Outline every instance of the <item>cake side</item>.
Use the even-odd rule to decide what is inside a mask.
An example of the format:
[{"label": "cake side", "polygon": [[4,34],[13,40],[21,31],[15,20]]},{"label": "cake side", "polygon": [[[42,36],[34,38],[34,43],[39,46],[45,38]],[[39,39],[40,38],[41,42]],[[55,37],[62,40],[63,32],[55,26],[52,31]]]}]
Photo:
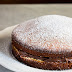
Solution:
[{"label": "cake side", "polygon": [[12,48],[12,52],[13,54],[19,61],[24,63],[28,65],[36,68],[45,69],[54,70],[58,70],[71,69],[72,67],[72,57],[70,58],[71,57],[67,58],[52,58],[50,57],[48,58],[35,56],[28,54],[25,52],[20,51],[13,46]]}]

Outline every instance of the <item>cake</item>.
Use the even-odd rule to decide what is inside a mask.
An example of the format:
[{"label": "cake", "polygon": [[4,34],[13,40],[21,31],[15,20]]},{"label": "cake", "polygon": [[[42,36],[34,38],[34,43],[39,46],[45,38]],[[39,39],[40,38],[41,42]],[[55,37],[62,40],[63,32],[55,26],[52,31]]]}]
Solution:
[{"label": "cake", "polygon": [[18,25],[12,32],[12,52],[16,59],[23,63],[28,65],[29,66],[41,69],[56,70],[71,69],[72,67],[72,18],[64,16],[56,15],[44,15],[46,16],[37,17],[37,18],[26,21],[23,23]]}]

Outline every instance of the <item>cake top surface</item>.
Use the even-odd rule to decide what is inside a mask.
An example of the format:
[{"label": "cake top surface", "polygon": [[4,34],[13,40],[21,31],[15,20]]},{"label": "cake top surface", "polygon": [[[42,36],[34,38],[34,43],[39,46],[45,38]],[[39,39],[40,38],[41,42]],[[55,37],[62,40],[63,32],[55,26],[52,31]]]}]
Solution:
[{"label": "cake top surface", "polygon": [[27,21],[19,25],[13,30],[12,35],[15,37],[17,41],[21,43],[22,45],[26,45],[25,44],[29,46],[31,47],[29,48],[36,50],[34,49],[45,50],[49,52],[54,52],[58,53],[71,52],[72,50],[72,18],[66,17],[67,16],[53,15],[46,15],[44,16],[43,16],[33,19]]}]

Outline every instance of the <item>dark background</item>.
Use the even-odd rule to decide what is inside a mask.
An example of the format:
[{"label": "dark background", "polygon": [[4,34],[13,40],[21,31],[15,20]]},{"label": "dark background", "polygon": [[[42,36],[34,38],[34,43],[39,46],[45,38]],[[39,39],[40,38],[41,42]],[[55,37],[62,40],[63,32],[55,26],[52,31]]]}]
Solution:
[{"label": "dark background", "polygon": [[36,4],[45,3],[71,3],[72,1],[72,0],[0,0],[0,4],[35,4],[38,3]]}]

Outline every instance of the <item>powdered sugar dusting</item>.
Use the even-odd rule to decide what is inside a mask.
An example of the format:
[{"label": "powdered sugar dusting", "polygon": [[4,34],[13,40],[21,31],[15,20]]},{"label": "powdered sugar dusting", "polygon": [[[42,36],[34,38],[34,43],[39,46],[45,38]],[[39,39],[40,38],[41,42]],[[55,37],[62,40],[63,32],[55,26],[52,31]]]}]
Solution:
[{"label": "powdered sugar dusting", "polygon": [[12,33],[17,40],[18,41],[22,43],[23,45],[26,44],[29,46],[31,46],[34,48],[32,49],[37,49],[37,48],[41,50],[45,50],[51,52],[63,52],[63,53],[67,51],[68,52],[72,51],[72,18],[67,17],[58,15],[45,15],[47,16],[43,16],[30,20],[25,22],[21,24],[17,27],[14,29]]}]

